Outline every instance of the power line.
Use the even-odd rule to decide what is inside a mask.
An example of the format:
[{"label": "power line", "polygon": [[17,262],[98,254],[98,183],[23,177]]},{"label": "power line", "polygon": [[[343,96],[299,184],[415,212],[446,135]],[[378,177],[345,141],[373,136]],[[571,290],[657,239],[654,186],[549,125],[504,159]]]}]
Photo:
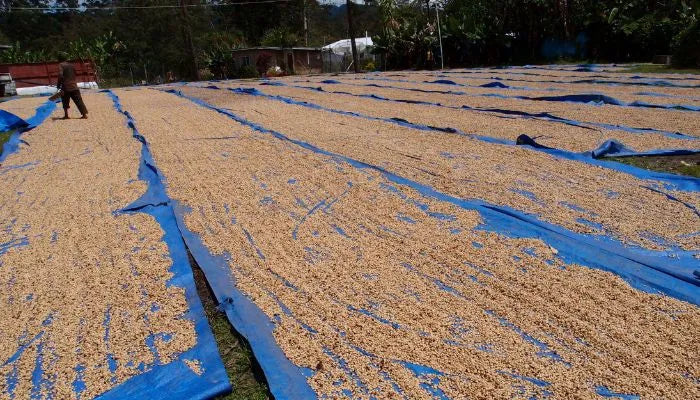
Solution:
[{"label": "power line", "polygon": [[[179,8],[183,7],[180,5],[153,5],[149,6],[118,6],[96,7],[11,7],[10,11],[20,10],[23,11],[76,11],[99,10],[137,9],[158,9]],[[205,3],[184,5],[184,7],[192,8],[201,7],[218,7],[242,5],[264,4],[275,3],[286,3],[291,0],[260,0],[258,1],[247,1],[227,3]]]}]

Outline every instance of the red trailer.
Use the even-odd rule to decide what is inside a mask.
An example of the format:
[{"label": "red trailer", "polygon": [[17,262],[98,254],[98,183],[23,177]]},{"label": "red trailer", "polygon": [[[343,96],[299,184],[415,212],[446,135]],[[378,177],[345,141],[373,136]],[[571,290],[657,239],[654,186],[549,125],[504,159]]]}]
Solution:
[{"label": "red trailer", "polygon": [[[59,71],[59,62],[45,62],[43,63],[28,63],[6,64],[0,64],[0,74],[9,73],[16,84],[16,88],[21,88],[37,86],[55,86],[57,82],[57,78]],[[68,61],[74,65],[76,72],[78,82],[96,82],[97,79],[95,66],[93,62],[89,60],[73,60]]]}]

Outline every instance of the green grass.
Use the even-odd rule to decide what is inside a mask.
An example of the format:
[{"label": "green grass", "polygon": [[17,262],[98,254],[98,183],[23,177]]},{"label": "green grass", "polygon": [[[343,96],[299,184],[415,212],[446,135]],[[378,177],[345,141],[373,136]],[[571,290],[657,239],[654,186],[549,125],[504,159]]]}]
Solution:
[{"label": "green grass", "polygon": [[547,63],[547,64],[562,65],[580,65],[590,64],[595,63],[589,60],[581,60],[566,58],[559,58],[557,59]]},{"label": "green grass", "polygon": [[210,289],[207,285],[206,278],[194,260],[190,256],[190,261],[193,266],[193,271],[198,293],[203,305],[211,328],[215,337],[220,354],[232,386],[232,393],[217,397],[216,400],[266,400],[271,398],[260,368],[257,364],[248,343],[234,331],[225,314],[217,308],[217,303]]},{"label": "green grass", "polygon": [[140,80],[135,80],[132,84],[132,81],[130,78],[120,77],[115,77],[113,78],[103,78],[99,83],[101,89],[107,89],[123,87],[127,87],[131,86],[140,82]]},{"label": "green grass", "polygon": [[268,390],[264,383],[258,382],[253,371],[253,355],[248,345],[242,343],[231,331],[231,326],[225,314],[213,309],[211,313],[207,311],[208,318],[216,339],[219,350],[230,380],[233,389],[232,393],[216,398],[220,400],[264,400],[268,399]]},{"label": "green grass", "polygon": [[700,69],[677,69],[669,66],[656,64],[640,64],[631,67],[623,72],[640,73],[660,73],[683,74],[700,74]]},{"label": "green grass", "polygon": [[606,158],[606,160],[619,162],[645,169],[695,177],[700,179],[700,154],[684,156],[669,156],[647,157],[616,157]]},{"label": "green grass", "polygon": [[3,146],[9,139],[14,132],[14,130],[9,130],[11,131],[1,132],[0,133],[0,156],[2,153],[2,148]]}]

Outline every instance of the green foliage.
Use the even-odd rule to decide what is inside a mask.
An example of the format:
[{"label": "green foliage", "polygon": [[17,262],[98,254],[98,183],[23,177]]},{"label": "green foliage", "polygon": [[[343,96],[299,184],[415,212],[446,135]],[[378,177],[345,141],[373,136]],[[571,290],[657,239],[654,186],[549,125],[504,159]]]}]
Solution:
[{"label": "green foliage", "polygon": [[623,71],[626,72],[631,73],[666,74],[664,73],[673,74],[700,74],[700,68],[676,68],[665,65],[653,64],[639,64],[631,67]]},{"label": "green foliage", "polygon": [[233,77],[237,72],[232,52],[235,48],[245,47],[245,41],[240,33],[232,32],[212,32],[205,39],[207,46],[200,56],[200,65],[206,66],[216,79],[227,79]]},{"label": "green foliage", "polygon": [[109,71],[117,56],[126,50],[126,45],[117,39],[111,31],[88,41],[81,39],[67,43],[66,48],[64,51],[68,59],[92,60],[95,64],[99,75]]},{"label": "green foliage", "polygon": [[441,28],[446,64],[465,66],[474,64],[530,63],[546,60],[553,63],[559,59],[589,59],[597,61],[650,61],[655,54],[670,54],[672,39],[676,37],[675,43],[687,38],[687,46],[699,47],[697,39],[688,33],[681,37],[679,33],[695,22],[700,2],[696,0],[611,0],[603,2],[594,0],[440,0],[428,7],[426,2],[399,0],[375,0],[380,13],[383,30],[373,38],[378,47],[374,50],[384,55],[389,67],[430,67],[435,65],[425,58],[426,51],[439,54],[436,44],[436,24],[435,5],[440,9]]},{"label": "green foliage", "polygon": [[204,52],[204,64],[207,65],[213,76],[220,79],[226,79],[233,75],[235,71],[235,65],[231,49],[223,46],[216,46]]},{"label": "green foliage", "polygon": [[438,42],[437,33],[437,26],[429,9],[424,9],[425,3],[420,2],[403,4],[393,0],[379,0],[377,4],[382,20],[383,28],[381,34],[372,37],[376,48],[373,52],[383,54],[386,58],[386,62],[393,68],[403,68],[415,66],[430,67],[434,66],[434,60],[430,56],[435,53],[433,49]]},{"label": "green foliage", "polygon": [[606,160],[628,164],[640,168],[650,170],[670,173],[691,176],[700,178],[700,155],[671,156],[655,156],[633,157],[616,157],[606,158]]},{"label": "green foliage", "polygon": [[42,50],[38,50],[34,51],[30,50],[24,50],[19,41],[18,41],[13,44],[11,49],[0,52],[0,63],[27,63],[42,62],[47,60],[46,53]]},{"label": "green foliage", "polygon": [[700,67],[700,23],[696,20],[674,38],[672,46],[674,50],[672,60],[674,67],[679,68],[695,68]]},{"label": "green foliage", "polygon": [[644,54],[648,60],[656,53],[669,54],[671,39],[679,32],[688,21],[688,8],[684,1],[674,0],[664,0],[652,3],[639,0],[614,0],[603,11],[608,15],[606,27],[610,31],[621,51],[629,54],[633,53]]},{"label": "green foliage", "polygon": [[261,41],[261,45],[265,46],[276,47],[292,47],[298,44],[299,38],[293,33],[283,27],[277,27],[266,31]]},{"label": "green foliage", "polygon": [[211,80],[215,78],[214,74],[207,68],[200,70],[200,78],[203,80]]},{"label": "green foliage", "polygon": [[265,75],[267,77],[272,77],[283,76],[284,72],[280,67],[276,66],[271,66],[266,70]]},{"label": "green foliage", "polygon": [[[365,4],[352,7],[358,37],[368,30],[375,44],[374,53],[381,55],[381,68],[434,68],[440,65],[435,6],[440,9],[440,20],[446,66],[468,66],[478,64],[528,63],[588,59],[592,61],[650,61],[654,54],[670,54],[674,50],[680,63],[696,48],[697,38],[690,27],[696,23],[700,0],[436,0],[366,0]],[[102,78],[115,82],[153,80],[164,76],[183,77],[192,71],[193,64],[188,49],[184,27],[189,26],[199,70],[209,70],[217,79],[240,75],[231,57],[231,49],[257,45],[283,47],[306,44],[303,29],[303,14],[307,15],[309,22],[308,45],[319,46],[347,37],[346,9],[312,0],[291,0],[287,3],[238,6],[189,8],[185,17],[178,8],[42,12],[16,11],[0,14],[0,42],[17,44],[14,49],[0,54],[0,62],[49,61],[62,51],[74,58],[94,58]],[[55,4],[47,0],[13,0],[13,6],[44,6]],[[83,0],[85,6],[105,6],[104,0]],[[144,5],[143,0],[120,0],[119,5]],[[172,0],[148,0],[151,5],[172,5]],[[74,0],[59,0],[67,4]]]},{"label": "green foliage", "polygon": [[126,47],[121,41],[117,40],[111,32],[105,34],[88,41],[80,39],[66,43],[62,49],[53,49],[53,53],[49,53],[42,49],[38,50],[25,50],[18,40],[10,50],[0,52],[0,62],[5,63],[34,63],[55,61],[58,54],[61,53],[69,59],[91,60],[95,63],[99,77],[108,71],[115,59]]},{"label": "green foliage", "polygon": [[0,157],[2,154],[2,152],[4,145],[10,138],[15,131],[13,130],[9,130],[11,131],[0,132]]},{"label": "green foliage", "polygon": [[249,345],[246,340],[234,331],[224,312],[219,308],[213,294],[208,287],[206,279],[201,270],[194,259],[190,258],[193,268],[193,273],[197,290],[214,337],[233,390],[230,394],[216,397],[215,400],[268,400],[268,391],[265,383],[258,380],[255,374],[255,360]]},{"label": "green foliage", "polygon": [[[247,46],[270,45],[277,46],[304,45],[303,18],[305,6],[309,25],[308,45],[318,47],[347,37],[347,22],[344,8],[327,4],[319,4],[317,0],[291,0],[286,3],[271,3],[188,8],[186,18],[178,8],[69,11],[46,12],[13,10],[12,12],[0,12],[0,44],[20,43],[20,49],[0,55],[5,62],[53,60],[59,52],[74,55],[78,58],[94,58],[98,64],[101,80],[116,84],[123,82],[157,81],[161,78],[170,77],[176,80],[191,73],[193,65],[189,52],[184,27],[189,25],[196,59],[200,71],[207,69],[216,77],[233,77],[239,73],[229,56],[230,50]],[[357,5],[354,9],[356,32],[378,33],[379,27],[375,6]],[[13,7],[43,7],[68,4],[77,0],[12,0]],[[170,5],[177,4],[169,0],[119,0],[119,6]],[[90,7],[104,7],[110,3],[103,0],[83,0],[80,4]],[[116,51],[111,46],[110,32],[123,46]],[[190,4],[200,3],[193,0],[184,0]]]},{"label": "green foliage", "polygon": [[246,78],[257,78],[260,76],[257,70],[254,66],[250,65],[246,66],[242,66],[237,72],[236,77],[245,79]]}]

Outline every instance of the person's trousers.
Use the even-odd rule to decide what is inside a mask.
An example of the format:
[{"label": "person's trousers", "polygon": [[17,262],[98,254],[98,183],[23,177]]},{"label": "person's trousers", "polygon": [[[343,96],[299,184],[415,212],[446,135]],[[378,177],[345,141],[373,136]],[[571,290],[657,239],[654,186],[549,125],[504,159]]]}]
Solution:
[{"label": "person's trousers", "polygon": [[64,91],[63,95],[61,99],[64,110],[66,110],[70,107],[69,103],[71,99],[72,99],[82,115],[86,115],[88,111],[84,103],[79,89],[78,90]]}]

